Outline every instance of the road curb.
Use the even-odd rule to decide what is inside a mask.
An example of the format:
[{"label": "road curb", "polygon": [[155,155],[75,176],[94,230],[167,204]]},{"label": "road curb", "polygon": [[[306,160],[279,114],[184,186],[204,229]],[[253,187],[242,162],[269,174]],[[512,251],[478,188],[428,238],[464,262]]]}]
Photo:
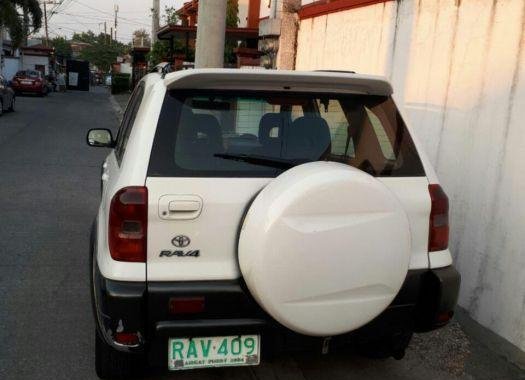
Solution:
[{"label": "road curb", "polygon": [[466,310],[461,307],[457,306],[455,312],[455,318],[469,337],[477,341],[485,346],[496,355],[503,357],[509,362],[521,369],[525,371],[525,352],[504,338],[500,336],[483,326],[472,318]]},{"label": "road curb", "polygon": [[121,120],[124,112],[122,108],[115,98],[111,93],[110,95],[110,103],[113,109],[117,115],[119,120]]}]

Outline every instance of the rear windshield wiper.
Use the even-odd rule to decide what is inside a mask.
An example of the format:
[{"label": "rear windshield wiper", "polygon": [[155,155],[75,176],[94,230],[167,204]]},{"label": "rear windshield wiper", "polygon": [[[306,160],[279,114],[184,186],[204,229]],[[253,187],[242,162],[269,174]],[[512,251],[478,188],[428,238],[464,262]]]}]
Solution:
[{"label": "rear windshield wiper", "polygon": [[312,161],[305,159],[296,159],[290,160],[271,157],[260,156],[256,155],[238,154],[217,153],[213,156],[225,159],[249,163],[281,169],[289,169],[295,166]]}]

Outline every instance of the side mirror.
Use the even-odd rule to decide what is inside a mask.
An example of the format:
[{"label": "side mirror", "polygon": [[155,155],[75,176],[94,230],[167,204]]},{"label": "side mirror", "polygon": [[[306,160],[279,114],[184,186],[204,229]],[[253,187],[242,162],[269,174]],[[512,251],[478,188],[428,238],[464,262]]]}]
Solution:
[{"label": "side mirror", "polygon": [[111,131],[108,129],[90,129],[87,134],[87,144],[92,147],[106,147],[111,148],[115,146],[115,142],[112,135]]}]

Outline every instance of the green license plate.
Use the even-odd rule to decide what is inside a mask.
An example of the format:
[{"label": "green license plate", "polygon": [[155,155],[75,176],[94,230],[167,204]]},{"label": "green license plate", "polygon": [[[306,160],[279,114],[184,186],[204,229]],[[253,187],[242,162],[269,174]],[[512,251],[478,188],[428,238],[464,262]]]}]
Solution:
[{"label": "green license plate", "polygon": [[173,338],[169,339],[168,356],[168,366],[170,370],[179,370],[212,367],[258,365],[260,361],[260,335],[238,335],[236,336],[206,337],[184,338]]}]

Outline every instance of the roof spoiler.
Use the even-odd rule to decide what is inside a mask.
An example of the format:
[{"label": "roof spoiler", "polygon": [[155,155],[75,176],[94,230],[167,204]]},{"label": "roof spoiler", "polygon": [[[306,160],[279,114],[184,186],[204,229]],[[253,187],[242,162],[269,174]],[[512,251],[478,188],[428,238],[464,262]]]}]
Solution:
[{"label": "roof spoiler", "polygon": [[297,71],[250,69],[194,69],[174,72],[166,75],[165,82],[168,89],[198,89],[231,90],[278,91],[331,93],[342,94],[363,94],[389,96],[393,93],[392,87],[388,81],[383,77],[363,75],[345,72],[309,71]]}]

